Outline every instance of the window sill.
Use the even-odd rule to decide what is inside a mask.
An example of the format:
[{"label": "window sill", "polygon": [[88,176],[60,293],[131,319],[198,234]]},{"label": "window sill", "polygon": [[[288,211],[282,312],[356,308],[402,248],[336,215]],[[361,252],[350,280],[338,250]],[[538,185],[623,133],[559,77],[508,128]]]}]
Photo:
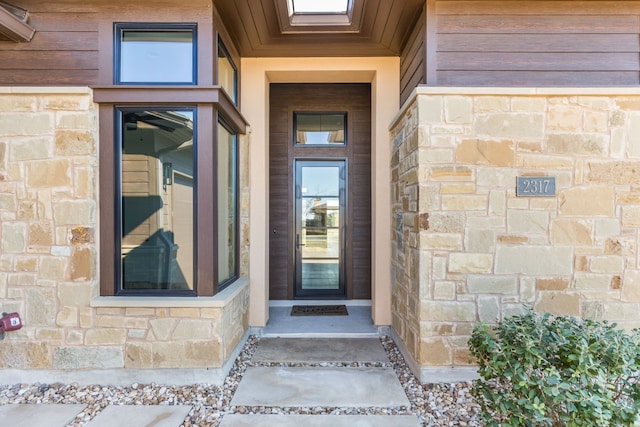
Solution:
[{"label": "window sill", "polygon": [[213,297],[115,297],[94,297],[90,303],[90,307],[105,307],[128,308],[133,307],[156,308],[170,307],[173,308],[214,308],[218,307],[222,308],[226,306],[241,292],[250,285],[248,278],[240,278]]}]

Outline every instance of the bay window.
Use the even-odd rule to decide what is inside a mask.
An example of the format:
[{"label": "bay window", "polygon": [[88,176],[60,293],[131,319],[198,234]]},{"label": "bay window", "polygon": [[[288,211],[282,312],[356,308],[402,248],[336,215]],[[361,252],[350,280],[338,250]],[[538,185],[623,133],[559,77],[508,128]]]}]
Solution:
[{"label": "bay window", "polygon": [[214,51],[213,39],[204,37],[210,46],[197,47],[197,24],[115,23],[114,28],[114,57],[113,85],[93,87],[94,101],[99,104],[100,158],[100,290],[101,296],[213,296],[239,277],[238,134],[245,132],[246,124],[235,104],[236,69],[222,43],[217,65],[221,69],[217,74],[224,83],[214,87],[211,75],[198,82],[197,52]]}]

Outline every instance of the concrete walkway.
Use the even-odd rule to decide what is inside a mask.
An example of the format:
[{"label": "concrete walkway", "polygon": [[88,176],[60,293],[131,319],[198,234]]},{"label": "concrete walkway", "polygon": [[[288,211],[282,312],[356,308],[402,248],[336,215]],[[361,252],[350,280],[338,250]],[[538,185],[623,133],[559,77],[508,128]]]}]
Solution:
[{"label": "concrete walkway", "polygon": [[[418,417],[410,413],[410,403],[378,338],[360,338],[262,338],[233,396],[229,410],[222,417],[220,427],[266,426],[357,427],[376,426],[420,427]],[[177,427],[182,424],[192,407],[188,405],[109,405],[85,425],[92,427],[121,426],[133,427]],[[86,405],[58,404],[0,404],[0,426],[25,427],[61,427],[70,425]]]},{"label": "concrete walkway", "polygon": [[[253,365],[248,368],[231,402],[232,406],[238,409],[245,407],[252,408],[252,414],[228,414],[223,419],[220,427],[266,426],[382,426],[417,427],[421,424],[416,416],[404,413],[410,407],[410,403],[394,371],[378,338],[267,338],[260,341],[253,357]],[[269,414],[273,409],[294,414]],[[294,412],[307,412],[315,410],[314,415],[301,415]]]},{"label": "concrete walkway", "polygon": [[[89,427],[112,427],[116,426],[137,427],[177,427],[181,425],[191,409],[191,406],[167,405],[109,405],[92,420],[85,425]],[[8,405],[0,405],[0,426],[23,427],[63,427],[71,424],[79,413],[83,411],[86,405],[70,404],[12,404]]]}]

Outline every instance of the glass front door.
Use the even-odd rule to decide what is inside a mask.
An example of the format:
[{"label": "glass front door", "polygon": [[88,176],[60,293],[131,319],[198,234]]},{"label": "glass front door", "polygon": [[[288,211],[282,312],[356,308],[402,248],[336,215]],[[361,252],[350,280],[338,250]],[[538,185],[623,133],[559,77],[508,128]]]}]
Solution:
[{"label": "glass front door", "polygon": [[346,221],[346,160],[323,161],[319,160],[297,160],[295,170],[295,259],[295,297],[344,297],[345,293],[344,262],[344,232]]}]

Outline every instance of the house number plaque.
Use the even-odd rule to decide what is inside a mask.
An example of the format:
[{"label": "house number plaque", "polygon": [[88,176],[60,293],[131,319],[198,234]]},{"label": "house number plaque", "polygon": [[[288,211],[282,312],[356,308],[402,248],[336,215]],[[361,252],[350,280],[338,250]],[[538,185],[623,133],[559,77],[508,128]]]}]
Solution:
[{"label": "house number plaque", "polygon": [[523,177],[517,177],[517,181],[516,196],[523,197],[555,196],[555,177],[545,176],[541,177],[537,176],[527,176]]}]

